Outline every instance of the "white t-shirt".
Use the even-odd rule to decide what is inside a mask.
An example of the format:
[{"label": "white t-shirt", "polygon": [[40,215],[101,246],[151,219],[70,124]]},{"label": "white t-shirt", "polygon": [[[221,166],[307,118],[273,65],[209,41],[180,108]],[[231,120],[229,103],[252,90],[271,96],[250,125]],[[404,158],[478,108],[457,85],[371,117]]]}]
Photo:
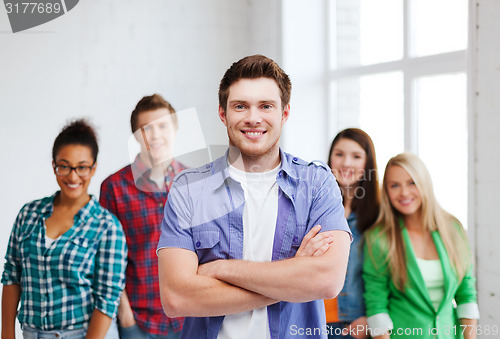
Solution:
[{"label": "white t-shirt", "polygon": [[51,238],[46,234],[47,232],[47,227],[44,223],[45,231],[45,247],[48,248],[52,245],[52,243],[60,237],[61,236],[59,236],[55,238]]},{"label": "white t-shirt", "polygon": [[[250,173],[239,170],[229,165],[229,173],[232,178],[240,183],[243,189],[245,198],[245,205],[243,215],[244,241],[243,248],[243,260],[266,262],[271,261],[278,210],[278,198],[279,190],[276,181],[276,177],[281,168],[281,164],[272,170],[262,173]],[[267,307],[263,307],[251,311],[225,316],[217,339],[221,339],[242,338],[240,339],[270,338],[270,331],[268,318]]]}]

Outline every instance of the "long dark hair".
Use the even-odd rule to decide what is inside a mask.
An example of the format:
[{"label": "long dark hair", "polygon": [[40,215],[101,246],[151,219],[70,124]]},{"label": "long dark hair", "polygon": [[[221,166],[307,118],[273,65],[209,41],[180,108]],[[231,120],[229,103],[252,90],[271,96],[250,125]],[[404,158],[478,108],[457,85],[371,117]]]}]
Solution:
[{"label": "long dark hair", "polygon": [[354,195],[351,210],[356,213],[358,230],[362,233],[370,227],[376,220],[379,212],[380,204],[379,188],[375,150],[372,140],[368,134],[361,129],[353,128],[348,128],[339,132],[332,142],[328,156],[328,164],[331,168],[331,155],[336,143],[342,139],[347,139],[352,140],[359,144],[366,153],[366,158],[365,171],[362,179],[360,180],[359,185],[363,194],[361,197]]}]

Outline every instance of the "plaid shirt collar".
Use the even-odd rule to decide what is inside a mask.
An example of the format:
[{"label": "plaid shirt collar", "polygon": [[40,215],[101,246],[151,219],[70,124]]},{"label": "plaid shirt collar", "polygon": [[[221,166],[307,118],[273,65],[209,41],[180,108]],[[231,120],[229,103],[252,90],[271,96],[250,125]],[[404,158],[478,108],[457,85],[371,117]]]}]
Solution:
[{"label": "plaid shirt collar", "polygon": [[[75,221],[81,219],[83,222],[86,218],[94,213],[98,205],[98,202],[95,196],[89,194],[90,198],[88,203],[82,208],[78,212],[75,216]],[[60,191],[57,191],[48,199],[46,204],[40,207],[40,213],[46,217],[50,216],[53,212],[55,198],[60,194]]]},{"label": "plaid shirt collar", "polygon": [[134,161],[131,165],[134,183],[136,187],[140,190],[144,192],[168,192],[175,176],[180,172],[186,168],[174,159],[172,159],[170,165],[166,168],[165,177],[165,183],[164,187],[160,189],[155,182],[150,179],[151,169],[141,160],[140,155],[137,155]]}]

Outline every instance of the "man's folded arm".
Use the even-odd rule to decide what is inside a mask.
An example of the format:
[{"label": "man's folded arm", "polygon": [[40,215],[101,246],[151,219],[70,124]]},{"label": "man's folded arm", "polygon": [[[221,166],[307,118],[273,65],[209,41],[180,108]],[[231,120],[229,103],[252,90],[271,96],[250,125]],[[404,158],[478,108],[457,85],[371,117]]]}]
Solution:
[{"label": "man's folded arm", "polygon": [[328,232],[333,240],[328,249],[323,255],[306,257],[300,256],[279,261],[267,262],[253,262],[241,260],[220,260],[201,265],[199,273],[225,282],[232,285],[266,296],[271,299],[293,302],[306,302],[319,299],[330,299],[336,297],[343,287],[346,271],[351,239],[349,232],[337,230]]},{"label": "man's folded arm", "polygon": [[168,317],[184,317],[188,316],[199,317],[227,315],[251,310],[273,304],[277,301],[254,292],[249,291],[212,278],[198,274],[198,258],[195,252],[180,248],[163,248],[158,251],[159,267],[159,277],[161,301],[164,311]]}]

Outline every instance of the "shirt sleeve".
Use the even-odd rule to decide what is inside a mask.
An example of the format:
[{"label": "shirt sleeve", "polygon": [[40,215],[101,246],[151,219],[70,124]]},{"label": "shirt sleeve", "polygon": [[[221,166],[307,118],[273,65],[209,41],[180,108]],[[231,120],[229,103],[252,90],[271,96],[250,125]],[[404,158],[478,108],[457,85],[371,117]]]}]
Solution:
[{"label": "shirt sleeve", "polygon": [[[459,319],[465,318],[468,319],[479,319],[479,311],[477,301],[477,291],[475,286],[476,280],[473,274],[473,267],[471,264],[469,269],[463,278],[455,294],[455,299],[457,306],[457,315]],[[453,224],[456,229],[464,238],[468,245],[466,234],[462,226],[457,220]],[[467,252],[471,257],[470,247],[467,247]]]},{"label": "shirt sleeve", "polygon": [[22,226],[24,222],[26,211],[26,205],[21,210],[17,216],[12,229],[5,257],[5,261],[4,268],[1,281],[3,285],[9,285],[20,284],[21,277],[22,273],[22,268],[19,247],[20,249],[20,235]]},{"label": "shirt sleeve", "polygon": [[316,225],[321,225],[321,231],[325,231],[340,230],[348,232],[352,240],[352,234],[344,216],[344,211],[341,193],[337,183],[332,173],[323,169],[318,169],[317,172],[318,179],[315,180],[315,184],[313,187],[313,199],[309,219],[310,217],[307,232]]},{"label": "shirt sleeve", "polygon": [[363,277],[365,289],[364,295],[368,325],[373,333],[383,334],[394,327],[388,311],[389,299],[389,283],[391,278],[389,269],[386,262],[383,247],[383,242],[381,238],[377,236],[377,232],[369,231],[366,233],[366,241],[364,247]]},{"label": "shirt sleeve", "polygon": [[117,209],[115,195],[113,189],[112,181],[110,178],[106,178],[101,185],[100,191],[99,202],[101,206],[109,210],[112,214],[116,215]]},{"label": "shirt sleeve", "polygon": [[164,215],[161,226],[161,233],[157,249],[157,253],[161,248],[180,248],[195,251],[191,226],[191,211],[192,209],[189,197],[189,185],[185,175],[176,179],[171,188],[164,209]]},{"label": "shirt sleeve", "polygon": [[369,329],[373,336],[382,335],[387,333],[394,328],[393,323],[388,313],[380,313],[367,317],[367,324]]},{"label": "shirt sleeve", "polygon": [[111,318],[115,317],[117,312],[121,294],[125,286],[125,271],[127,263],[127,248],[124,233],[121,225],[115,216],[109,216],[109,222],[111,223],[99,241],[99,247],[95,257],[96,275],[94,285],[94,297],[96,308]]},{"label": "shirt sleeve", "polygon": [[477,303],[477,292],[475,286],[475,279],[472,273],[472,266],[462,280],[459,286],[455,295],[455,300],[457,304],[457,314],[460,319],[464,318],[471,319],[479,319],[479,311]]}]

